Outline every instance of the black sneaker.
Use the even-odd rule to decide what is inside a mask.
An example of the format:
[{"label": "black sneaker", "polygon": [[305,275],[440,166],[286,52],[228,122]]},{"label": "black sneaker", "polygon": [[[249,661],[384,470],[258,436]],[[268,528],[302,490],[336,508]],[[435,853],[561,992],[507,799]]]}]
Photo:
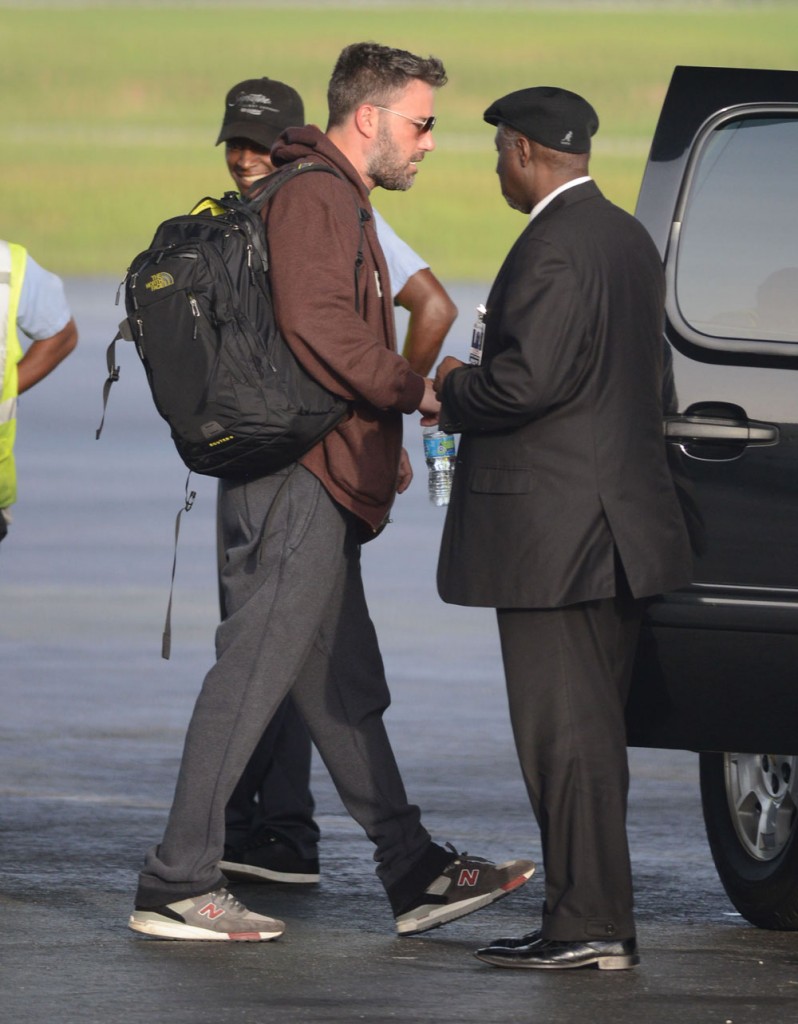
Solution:
[{"label": "black sneaker", "polygon": [[219,866],[227,878],[234,881],[263,882],[269,881],[296,884],[310,884],[319,882],[319,862],[317,857],[303,858],[296,847],[288,840],[270,832],[266,832],[234,849],[227,847]]},{"label": "black sneaker", "polygon": [[286,928],[282,921],[257,914],[249,909],[223,887],[214,891],[154,908],[136,908],[128,920],[129,927],[138,932],[159,938],[205,940],[251,941],[268,941],[281,935]]},{"label": "black sneaker", "polygon": [[411,935],[429,930],[469,914],[495,902],[521,886],[534,874],[535,866],[532,861],[519,859],[497,865],[487,860],[455,852],[455,857],[439,876],[430,884],[411,907],[396,915],[396,931],[402,935]]}]

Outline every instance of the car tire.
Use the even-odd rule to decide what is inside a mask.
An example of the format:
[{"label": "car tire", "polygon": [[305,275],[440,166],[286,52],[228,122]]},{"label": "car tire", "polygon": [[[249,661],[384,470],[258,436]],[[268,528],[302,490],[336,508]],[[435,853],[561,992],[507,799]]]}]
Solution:
[{"label": "car tire", "polygon": [[700,754],[700,778],[702,802],[707,837],[718,874],[731,901],[743,917],[758,927],[777,930],[798,930],[798,756],[784,755],[704,752]]}]

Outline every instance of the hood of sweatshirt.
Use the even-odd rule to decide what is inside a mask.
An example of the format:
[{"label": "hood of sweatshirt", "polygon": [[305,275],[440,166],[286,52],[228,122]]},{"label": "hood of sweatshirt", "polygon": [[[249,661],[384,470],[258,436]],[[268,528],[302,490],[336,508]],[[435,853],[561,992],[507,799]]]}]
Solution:
[{"label": "hood of sweatshirt", "polygon": [[315,126],[309,125],[301,127],[290,127],[279,136],[271,151],[271,159],[276,168],[301,159],[331,164],[348,180],[356,187],[361,198],[369,205],[369,192],[358,172],[339,148],[329,140],[328,136]]}]

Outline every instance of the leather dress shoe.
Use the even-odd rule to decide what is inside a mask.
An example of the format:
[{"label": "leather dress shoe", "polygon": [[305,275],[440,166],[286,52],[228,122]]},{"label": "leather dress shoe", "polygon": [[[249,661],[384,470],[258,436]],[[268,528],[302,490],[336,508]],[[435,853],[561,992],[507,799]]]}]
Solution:
[{"label": "leather dress shoe", "polygon": [[505,937],[492,940],[488,948],[500,947],[513,949],[524,946],[528,946],[541,940],[541,935],[540,928],[519,937]]},{"label": "leather dress shoe", "polygon": [[523,946],[503,946],[493,945],[476,950],[475,957],[487,963],[500,967],[542,969],[564,969],[594,966],[604,970],[618,970],[632,968],[640,962],[635,938],[615,941],[567,941],[540,939]]}]

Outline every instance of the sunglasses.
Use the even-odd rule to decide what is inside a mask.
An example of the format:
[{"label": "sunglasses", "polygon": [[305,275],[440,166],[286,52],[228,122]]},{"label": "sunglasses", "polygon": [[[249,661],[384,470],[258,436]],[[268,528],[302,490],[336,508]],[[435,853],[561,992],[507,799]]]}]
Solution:
[{"label": "sunglasses", "polygon": [[414,118],[397,111],[378,105],[373,105],[378,109],[394,114],[410,121],[417,127],[419,136],[432,131],[436,124],[437,119],[434,115],[424,119]]}]

